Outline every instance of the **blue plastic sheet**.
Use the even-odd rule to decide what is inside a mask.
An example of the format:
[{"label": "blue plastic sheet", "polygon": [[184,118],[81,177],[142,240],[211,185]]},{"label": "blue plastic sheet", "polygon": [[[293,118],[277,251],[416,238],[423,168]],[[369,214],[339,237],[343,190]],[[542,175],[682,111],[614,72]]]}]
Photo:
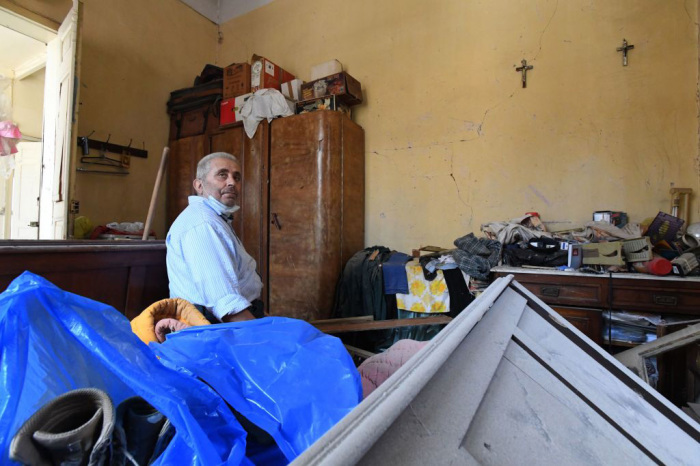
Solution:
[{"label": "blue plastic sheet", "polygon": [[[12,438],[18,429],[36,410],[55,397],[75,388],[94,387],[109,393],[115,405],[134,395],[141,396],[170,419],[176,429],[176,436],[155,464],[276,464],[290,462],[359,403],[362,395],[360,376],[340,340],[324,334],[304,321],[277,317],[245,322],[191,328],[169,335],[165,343],[146,346],[132,332],[128,320],[112,307],[62,290],[36,275],[25,271],[0,296],[0,442],[5,460]],[[229,408],[229,404],[249,420],[270,434],[278,445],[257,449],[246,443],[246,433]]]},{"label": "blue plastic sheet", "polygon": [[176,436],[155,464],[250,464],[245,455],[245,433],[223,400],[204,384],[186,375],[170,369],[159,363],[152,351],[133,334],[127,319],[112,307],[61,290],[39,276],[26,272],[11,283],[7,290],[0,295],[0,443],[2,450],[0,462],[7,461],[10,441],[18,429],[36,410],[55,397],[75,388],[92,387],[102,389],[110,395],[115,405],[134,395],[141,396],[170,419],[176,429]]},{"label": "blue plastic sheet", "polygon": [[287,461],[293,460],[358,404],[362,398],[361,379],[350,356],[338,338],[326,335],[304,321],[280,317],[269,317],[265,319],[191,328],[169,335],[164,344],[150,344],[162,362],[174,368],[183,368],[210,384],[233,408],[273,437]]}]

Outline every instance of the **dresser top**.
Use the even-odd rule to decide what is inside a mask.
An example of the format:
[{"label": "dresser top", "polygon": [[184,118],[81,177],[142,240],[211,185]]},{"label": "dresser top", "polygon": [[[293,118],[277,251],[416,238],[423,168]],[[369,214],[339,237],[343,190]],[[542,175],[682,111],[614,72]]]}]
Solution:
[{"label": "dresser top", "polygon": [[[607,273],[598,274],[596,273],[587,273],[575,271],[564,271],[549,267],[524,267],[498,266],[491,268],[491,273],[512,274],[524,274],[547,275],[567,276],[576,277],[607,277],[611,274]],[[675,275],[661,276],[639,273],[612,273],[612,278],[624,279],[647,280],[655,280],[685,282],[694,282],[700,284],[700,277],[696,276],[690,277],[680,277]]]}]

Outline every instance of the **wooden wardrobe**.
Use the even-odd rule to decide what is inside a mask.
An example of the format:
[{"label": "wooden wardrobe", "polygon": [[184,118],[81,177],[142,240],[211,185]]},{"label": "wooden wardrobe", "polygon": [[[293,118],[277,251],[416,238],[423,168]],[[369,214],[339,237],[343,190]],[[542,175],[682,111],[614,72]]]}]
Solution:
[{"label": "wooden wardrobe", "polygon": [[294,317],[309,321],[330,318],[337,282],[347,260],[364,246],[364,130],[339,111],[322,110],[261,123],[253,139],[248,139],[241,126],[217,129],[205,134],[170,141],[171,155],[168,170],[168,225],[187,206],[187,196],[193,193],[192,183],[198,160],[210,152],[223,151],[236,155],[241,162],[243,173],[241,208],[234,222],[234,226],[249,254],[256,260],[264,285],[262,298],[271,315]]}]

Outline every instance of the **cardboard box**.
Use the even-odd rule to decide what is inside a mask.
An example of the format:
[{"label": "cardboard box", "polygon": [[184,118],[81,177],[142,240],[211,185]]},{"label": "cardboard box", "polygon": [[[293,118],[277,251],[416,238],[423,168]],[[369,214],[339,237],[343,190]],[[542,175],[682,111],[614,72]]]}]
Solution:
[{"label": "cardboard box", "polygon": [[240,109],[245,101],[249,99],[252,93],[248,93],[234,98],[223,100],[220,105],[220,126],[230,125],[231,124],[242,121],[240,113]]},{"label": "cardboard box", "polygon": [[627,221],[627,215],[625,212],[615,211],[597,211],[593,213],[593,221],[603,221],[611,224],[620,228],[626,225]]},{"label": "cardboard box", "polygon": [[287,82],[282,83],[281,90],[282,94],[286,97],[295,101],[299,101],[301,96],[301,85],[305,83],[300,79],[294,79]]},{"label": "cardboard box", "polygon": [[351,108],[336,99],[336,96],[327,96],[327,97],[302,101],[296,103],[296,114],[306,113],[318,110],[336,110],[345,113],[351,118]]},{"label": "cardboard box", "polygon": [[260,89],[267,88],[281,89],[281,84],[295,79],[294,75],[288,72],[264,57],[253,55],[251,61],[251,93]]},{"label": "cardboard box", "polygon": [[251,66],[247,63],[234,63],[224,68],[223,89],[223,99],[227,99],[250,93],[251,91]]},{"label": "cardboard box", "polygon": [[594,243],[582,244],[583,254],[583,265],[614,265],[621,266],[625,264],[622,253],[622,242],[618,241],[614,242]]},{"label": "cardboard box", "polygon": [[321,98],[326,96],[335,95],[340,102],[350,106],[358,104],[362,102],[361,83],[345,72],[341,72],[313,81],[306,83],[301,86],[302,100],[308,100],[316,98]]},{"label": "cardboard box", "polygon": [[329,61],[313,66],[311,70],[311,80],[315,80],[334,74],[339,73],[343,71],[343,66],[338,60],[334,59]]}]

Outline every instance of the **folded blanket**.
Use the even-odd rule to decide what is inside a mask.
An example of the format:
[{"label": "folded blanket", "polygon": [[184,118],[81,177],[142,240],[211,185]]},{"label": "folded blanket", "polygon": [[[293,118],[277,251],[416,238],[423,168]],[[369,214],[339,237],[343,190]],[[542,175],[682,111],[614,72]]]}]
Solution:
[{"label": "folded blanket", "polygon": [[[210,323],[197,309],[192,303],[180,298],[167,298],[154,303],[147,308],[138,316],[131,321],[131,329],[144,343],[163,342],[168,328],[172,331],[179,330],[179,326],[175,325],[172,321],[180,322],[186,326],[209,325]],[[162,340],[158,338],[156,331],[158,325],[161,320],[166,320],[160,327]]]}]

